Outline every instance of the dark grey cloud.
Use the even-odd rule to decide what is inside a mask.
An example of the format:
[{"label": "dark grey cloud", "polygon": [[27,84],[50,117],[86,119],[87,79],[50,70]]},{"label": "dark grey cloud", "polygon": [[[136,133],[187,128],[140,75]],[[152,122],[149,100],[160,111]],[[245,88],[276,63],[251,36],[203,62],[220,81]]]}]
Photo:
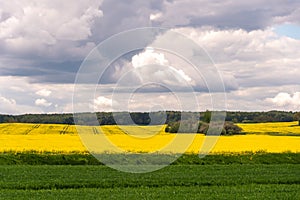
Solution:
[{"label": "dark grey cloud", "polygon": [[101,10],[103,11],[103,18],[96,21],[94,27],[93,31],[92,40],[98,43],[114,34],[130,29],[145,27],[151,26],[150,15],[151,13],[163,11],[164,7],[164,1],[154,0],[147,1],[131,0],[127,1],[115,0],[104,0],[101,6]]},{"label": "dark grey cloud", "polygon": [[278,68],[274,67],[273,69],[267,68],[253,70],[253,72],[247,76],[242,76],[236,75],[237,80],[241,87],[249,87],[278,87],[286,85],[295,85],[299,84],[299,80],[300,72],[299,70],[292,72],[287,66],[286,71],[284,67]]},{"label": "dark grey cloud", "polygon": [[35,62],[30,65],[19,63],[19,65],[1,67],[0,72],[1,76],[11,76],[30,77],[30,82],[39,83],[74,83],[77,72],[82,62],[81,60],[80,61],[76,61],[54,62]]},{"label": "dark grey cloud", "polygon": [[210,26],[226,29],[231,28],[241,28],[249,31],[259,29],[263,29],[276,23],[280,23],[284,21],[299,23],[299,15],[295,14],[300,6],[300,2],[295,0],[287,1],[283,0],[265,1],[258,0],[250,1],[243,1],[235,0],[237,1],[223,0],[224,1],[214,0],[210,1],[204,0],[189,0],[185,1],[173,1],[170,3],[166,3],[161,18],[157,20],[160,21],[163,26],[174,26],[178,27],[185,26],[189,27]]},{"label": "dark grey cloud", "polygon": [[[74,73],[78,70],[80,63],[92,48],[99,43],[112,35],[129,29],[150,26],[181,27],[193,27],[210,26],[224,29],[231,28],[241,28],[247,30],[263,29],[275,23],[280,23],[285,21],[298,23],[300,20],[297,10],[300,6],[300,1],[295,0],[283,1],[285,0],[263,1],[256,0],[249,2],[242,1],[196,0],[161,1],[157,0],[144,1],[136,0],[123,1],[119,0],[104,0],[101,5],[92,1],[86,2],[87,6],[75,5],[68,11],[58,9],[64,9],[66,5],[64,4],[60,6],[58,2],[50,2],[40,7],[34,7],[34,4],[14,2],[10,3],[2,3],[2,8],[0,14],[0,22],[2,26],[0,33],[0,54],[11,59],[11,63],[0,70],[2,75],[25,76],[32,77],[37,81],[48,81],[60,83],[72,82],[74,79]],[[66,24],[69,26],[64,34],[56,31]],[[46,15],[55,7],[57,16],[50,17]],[[38,11],[45,14],[35,19],[33,17]],[[150,20],[150,14],[159,14],[157,19]],[[61,25],[54,22],[55,17],[58,20],[66,20]],[[13,63],[15,59],[23,60],[23,63]],[[31,8],[26,10],[27,13],[22,13],[22,8],[26,7]],[[32,65],[28,67],[27,62],[32,61]],[[52,24],[43,24],[48,21]],[[90,11],[90,5],[94,10]],[[79,19],[76,21],[71,21],[74,19]]]},{"label": "dark grey cloud", "polygon": [[200,26],[214,26],[221,29],[236,29],[241,28],[250,31],[252,30],[265,28],[271,22],[265,20],[263,19],[270,20],[272,19],[265,17],[267,14],[265,10],[256,10],[254,11],[237,11],[228,13],[224,15],[211,16],[207,16],[199,17],[195,16],[191,17],[189,24],[187,26],[199,27]]}]

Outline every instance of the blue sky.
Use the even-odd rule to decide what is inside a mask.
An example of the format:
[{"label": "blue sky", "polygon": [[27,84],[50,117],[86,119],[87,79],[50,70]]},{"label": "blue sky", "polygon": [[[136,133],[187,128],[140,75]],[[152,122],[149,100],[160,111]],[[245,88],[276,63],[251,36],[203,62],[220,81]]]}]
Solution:
[{"label": "blue sky", "polygon": [[[152,26],[170,29],[147,43],[149,47],[160,42],[167,42],[171,45],[178,44],[178,40],[170,38],[170,33],[174,31],[183,35],[205,49],[210,56],[222,77],[227,98],[226,106],[228,110],[300,110],[300,86],[299,82],[300,72],[300,1],[296,0],[256,0],[252,1],[228,0],[221,1],[215,0],[151,0],[147,1],[133,0],[128,1],[116,0],[79,0],[75,3],[70,0],[32,0],[24,1],[13,0],[9,1],[0,1],[0,113],[14,114],[31,113],[52,113],[73,112],[74,106],[80,110],[110,111],[116,109],[147,111],[159,108],[164,109],[181,109],[180,104],[189,105],[188,86],[195,88],[195,97],[201,106],[187,109],[204,110],[212,108],[210,97],[219,93],[215,92],[208,93],[204,88],[206,81],[196,74],[188,63],[179,57],[159,50],[140,49],[116,59],[111,66],[99,66],[88,76],[94,76],[105,67],[105,73],[94,94],[87,98],[87,85],[76,85],[79,93],[77,101],[72,100],[76,75],[84,59],[97,45],[114,35],[127,30]],[[131,95],[126,93],[127,86],[143,87],[143,80],[156,82],[163,81],[166,87],[177,88],[178,91],[169,92],[154,85],[148,86]],[[187,52],[191,50],[185,43],[181,43],[182,49]],[[128,42],[136,42],[144,38],[132,37]],[[182,102],[176,101],[176,93],[183,96]],[[120,47],[120,42],[110,49],[110,53]],[[117,86],[122,92],[113,95],[112,92]],[[160,68],[151,68],[154,64]],[[123,100],[126,96],[132,98]],[[182,87],[185,83],[187,87]]]},{"label": "blue sky", "polygon": [[300,25],[294,24],[281,24],[283,25],[279,25],[275,26],[275,31],[278,35],[285,36],[299,40],[300,38]]}]

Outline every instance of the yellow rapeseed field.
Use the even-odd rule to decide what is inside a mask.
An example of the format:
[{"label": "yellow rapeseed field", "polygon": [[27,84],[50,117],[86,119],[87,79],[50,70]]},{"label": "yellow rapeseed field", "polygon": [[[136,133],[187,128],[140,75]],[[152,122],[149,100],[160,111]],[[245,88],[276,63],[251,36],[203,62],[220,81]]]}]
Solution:
[{"label": "yellow rapeseed field", "polygon": [[45,152],[43,151],[52,152],[67,152],[78,151],[83,152],[87,150],[82,144],[80,139],[77,134],[75,126],[63,125],[52,124],[48,125],[41,124],[21,124],[16,123],[12,124],[0,124],[0,152],[7,151],[34,151]]},{"label": "yellow rapeseed field", "polygon": [[[82,141],[92,141],[95,143],[89,143],[89,150],[97,149],[106,152],[112,152],[111,147],[117,147],[120,151],[141,152],[155,152],[168,146],[167,151],[176,153],[181,144],[191,144],[187,150],[188,153],[198,153],[204,141],[207,137],[201,134],[170,134],[164,132],[164,126],[110,126],[92,127],[84,126],[78,127],[82,134],[78,135],[77,131],[75,126],[52,124],[47,125],[43,124],[0,124],[0,152],[9,151],[28,151],[51,152],[87,152],[87,148],[83,145]],[[300,133],[299,127],[295,126],[296,122],[291,123],[277,123],[255,124],[238,124],[247,132],[256,134],[229,136],[222,136],[216,139],[216,143],[211,153],[232,152],[260,151],[273,152],[283,152],[287,151],[296,152],[300,152],[300,137],[290,135],[293,133]],[[289,133],[289,136],[280,136],[264,135],[263,133],[272,131],[274,133]],[[184,145],[179,148],[183,149]]]},{"label": "yellow rapeseed field", "polygon": [[300,135],[300,126],[299,126],[297,121],[293,122],[289,122],[271,123],[241,123],[236,125],[240,126],[243,130],[243,132],[255,134],[275,134],[273,135],[280,134],[286,134],[291,135],[296,134]]}]

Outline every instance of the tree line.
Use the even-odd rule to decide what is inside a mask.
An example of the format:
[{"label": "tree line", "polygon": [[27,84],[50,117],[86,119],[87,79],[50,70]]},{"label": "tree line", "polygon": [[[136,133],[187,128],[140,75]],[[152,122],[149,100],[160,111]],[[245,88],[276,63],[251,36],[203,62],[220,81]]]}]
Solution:
[{"label": "tree line", "polygon": [[[127,125],[131,124],[146,125],[167,124],[180,121],[183,114],[186,115],[190,114],[199,116],[199,120],[208,123],[211,115],[211,111],[207,111],[198,113],[192,112],[166,111],[168,112],[153,112],[149,113],[145,112],[135,112],[131,113],[125,112],[118,112],[114,113],[110,112],[85,113],[86,117],[79,118],[76,122],[76,124],[89,125],[97,125],[89,119],[97,117],[97,124],[104,125],[109,125],[122,124]],[[300,112],[273,111],[263,112],[242,112],[240,111],[234,112],[231,111],[226,113],[225,121],[236,123],[249,123],[272,122],[289,122],[297,120],[300,124]],[[75,124],[73,114],[25,114],[23,115],[0,115],[0,123],[30,123],[53,124]]]}]

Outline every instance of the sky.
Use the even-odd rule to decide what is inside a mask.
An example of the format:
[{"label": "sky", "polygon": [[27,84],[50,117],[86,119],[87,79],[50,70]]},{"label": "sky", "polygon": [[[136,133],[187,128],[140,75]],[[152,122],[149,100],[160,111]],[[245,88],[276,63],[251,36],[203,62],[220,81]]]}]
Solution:
[{"label": "sky", "polygon": [[[196,110],[219,109],[211,103],[217,101],[219,95],[226,96],[226,110],[258,111],[279,110],[300,111],[300,0],[255,0],[251,1],[229,0],[153,0],[146,1],[134,0],[123,1],[119,0],[59,0],[36,0],[12,1],[0,0],[0,113],[7,114],[42,113],[70,113],[74,111],[110,111],[119,110],[142,111],[169,110]],[[97,86],[86,84],[76,81],[84,60],[92,50],[115,34],[142,27],[159,27],[167,29],[158,36],[148,40],[145,48],[131,51],[116,59],[108,66],[99,66],[88,74],[92,77],[101,71],[105,71],[98,79]],[[171,52],[150,48],[165,41],[170,47],[174,44],[182,46],[182,52],[190,50],[186,43],[178,44],[178,40],[170,38],[171,33],[177,33],[194,42],[205,51],[223,80],[224,91],[207,90],[207,82],[214,83],[215,79],[213,73],[206,76],[207,70],[202,70],[204,77],[199,76],[189,62],[178,55]],[[124,47],[121,42],[112,44],[115,49]],[[128,42],[137,42],[140,38],[132,38]],[[191,96],[196,99],[197,106],[191,102]],[[92,95],[87,93],[87,87],[89,92],[93,91]]]}]

